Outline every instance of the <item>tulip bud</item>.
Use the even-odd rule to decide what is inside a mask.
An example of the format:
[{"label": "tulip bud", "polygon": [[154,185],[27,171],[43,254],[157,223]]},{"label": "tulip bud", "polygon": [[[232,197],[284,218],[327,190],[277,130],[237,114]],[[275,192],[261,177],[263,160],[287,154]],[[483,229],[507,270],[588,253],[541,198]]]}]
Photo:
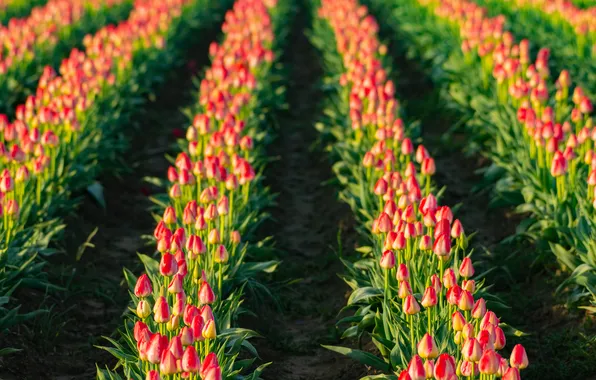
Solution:
[{"label": "tulip bud", "polygon": [[420,307],[418,303],[413,295],[409,295],[404,299],[403,304],[403,308],[404,312],[408,315],[414,315],[420,312]]},{"label": "tulip bud", "polygon": [[473,276],[474,274],[474,270],[472,262],[470,258],[469,257],[465,257],[462,261],[459,270],[460,275],[465,278],[469,278]]},{"label": "tulip bud", "polygon": [[475,280],[463,280],[462,283],[462,288],[465,290],[469,291],[470,293],[474,293],[475,291]]},{"label": "tulip bud", "polygon": [[424,366],[426,374],[426,379],[432,379],[434,375],[434,372],[435,364],[433,360],[426,360],[424,364]]},{"label": "tulip bud", "polygon": [[528,358],[526,352],[524,348],[521,344],[517,344],[513,349],[510,359],[510,363],[511,367],[521,369],[525,369],[529,363]]},{"label": "tulip bud", "polygon": [[502,380],[521,380],[521,377],[518,369],[513,367],[511,367],[505,372],[502,378]]},{"label": "tulip bud", "polygon": [[168,347],[167,350],[172,353],[172,354],[177,360],[182,358],[183,353],[183,349],[181,340],[180,336],[174,336],[170,342]]},{"label": "tulip bud", "polygon": [[214,320],[211,320],[207,321],[203,328],[202,333],[203,338],[213,340],[211,339],[215,339],[217,335],[216,330],[215,322]]},{"label": "tulip bud", "polygon": [[462,331],[466,323],[466,321],[464,317],[459,311],[455,311],[452,316],[452,327],[454,331]]},{"label": "tulip bud", "polygon": [[183,276],[179,275],[180,274],[175,274],[169,284],[168,289],[167,289],[169,293],[178,294],[184,291],[183,283]]},{"label": "tulip bud", "polygon": [[162,256],[160,263],[160,272],[162,276],[168,276],[166,277],[172,276],[176,273],[178,269],[177,262],[172,254],[166,252]]},{"label": "tulip bud", "polygon": [[479,367],[480,373],[492,375],[497,374],[499,367],[500,363],[494,350],[491,349],[484,351],[479,363]]},{"label": "tulip bud", "polygon": [[379,232],[382,233],[386,233],[390,232],[393,228],[393,224],[390,217],[385,213],[383,211],[377,220],[377,227]]},{"label": "tulip bud", "polygon": [[430,157],[428,157],[423,160],[421,167],[421,174],[430,176],[434,175],[436,171],[436,167],[434,159]]},{"label": "tulip bud", "polygon": [[412,380],[408,372],[409,371],[403,370],[400,374],[398,378],[398,380]]},{"label": "tulip bud", "polygon": [[396,260],[395,257],[394,253],[390,250],[386,250],[385,253],[384,251],[380,260],[380,267],[386,269],[391,269],[395,267]]},{"label": "tulip bud", "polygon": [[212,245],[219,244],[221,240],[220,239],[220,235],[218,230],[217,229],[213,229],[209,232],[208,239],[208,243]]},{"label": "tulip bud", "polygon": [[410,285],[408,281],[402,281],[399,285],[398,292],[398,296],[400,299],[404,299],[405,298],[409,295],[412,294],[412,290]]},{"label": "tulip bud", "polygon": [[207,371],[204,380],[222,380],[222,373],[221,369],[218,365],[217,367],[210,367]]},{"label": "tulip bud", "polygon": [[154,317],[155,322],[160,323],[167,323],[170,319],[170,313],[169,306],[165,297],[161,296],[157,299],[153,309]]},{"label": "tulip bud", "polygon": [[448,290],[446,296],[447,300],[450,305],[457,305],[463,291],[458,285],[454,285],[453,287]]},{"label": "tulip bud", "polygon": [[177,372],[176,361],[176,359],[172,353],[168,351],[164,351],[160,362],[160,373],[166,375],[166,376],[174,374]]},{"label": "tulip bud", "polygon": [[147,373],[145,380],[162,380],[157,370],[152,370]]},{"label": "tulip bud", "polygon": [[136,297],[143,298],[148,296],[152,294],[152,285],[150,280],[147,275],[148,274],[142,274],[137,280],[137,282],[135,286],[134,293]]},{"label": "tulip bud", "polygon": [[173,207],[172,206],[168,206],[165,210],[162,218],[164,222],[168,225],[175,224],[176,222],[176,213]]},{"label": "tulip bud", "polygon": [[503,331],[500,327],[495,327],[495,333],[494,346],[496,350],[500,350],[505,347],[506,343],[506,339],[505,335]]},{"label": "tulip bud", "polygon": [[193,334],[194,341],[202,341],[203,339],[202,333],[203,331],[204,325],[204,321],[202,316],[200,315],[196,315],[193,319],[191,325],[190,324]]},{"label": "tulip bud", "polygon": [[431,249],[432,249],[432,242],[431,237],[427,235],[423,235],[420,240],[419,245],[419,249],[422,251],[427,251]]},{"label": "tulip bud", "polygon": [[423,337],[419,342],[417,348],[418,354],[421,358],[428,359],[435,359],[438,355],[438,351],[434,340],[432,336],[426,333]]},{"label": "tulip bud", "polygon": [[464,232],[463,226],[462,225],[459,219],[456,219],[453,223],[451,230],[451,237],[456,239],[460,237]]},{"label": "tulip bud", "polygon": [[460,296],[458,301],[458,305],[459,309],[465,311],[472,310],[474,304],[474,300],[473,296],[469,291],[465,290],[463,290]]},{"label": "tulip bud", "polygon": [[211,304],[216,301],[215,300],[215,295],[212,289],[209,284],[210,283],[204,282],[201,285],[199,292],[199,301],[201,305],[210,304]]},{"label": "tulip bud", "polygon": [[148,301],[141,299],[137,305],[136,313],[139,318],[144,319],[148,317],[151,313],[151,309]]},{"label": "tulip bud", "polygon": [[482,353],[482,349],[480,344],[477,339],[473,338],[468,338],[465,342],[462,351],[462,355],[465,360],[471,362],[477,363],[481,359]]},{"label": "tulip bud", "polygon": [[219,245],[214,255],[214,261],[217,263],[223,264],[227,263],[229,259],[229,255],[227,250],[224,245]]},{"label": "tulip bud", "polygon": [[486,313],[486,304],[484,299],[482,298],[481,298],[476,301],[472,310],[472,317],[475,319],[479,319],[483,318]]},{"label": "tulip bud", "polygon": [[455,365],[455,360],[448,354],[441,354],[437,360],[434,370],[435,380],[452,380],[456,376]]},{"label": "tulip bud", "polygon": [[423,296],[421,304],[426,308],[432,307],[436,305],[438,301],[436,292],[434,288],[432,287],[427,287]]},{"label": "tulip bud", "polygon": [[158,332],[151,337],[147,351],[147,359],[150,363],[154,364],[158,364],[160,362],[162,354],[166,349],[167,347],[168,340],[166,336],[161,336]]},{"label": "tulip bud", "polygon": [[451,249],[451,242],[450,237],[446,234],[442,234],[437,237],[433,246],[433,252],[441,259],[449,257]]},{"label": "tulip bud", "polygon": [[468,339],[474,337],[474,325],[471,323],[467,323],[464,326],[463,330],[462,328],[462,335],[464,339]]},{"label": "tulip bud", "polygon": [[184,326],[181,331],[180,333],[181,341],[183,345],[184,346],[188,346],[193,344],[194,342],[193,330],[191,327],[185,326]]},{"label": "tulip bud", "polygon": [[403,263],[399,265],[397,269],[396,277],[398,281],[402,281],[409,280],[409,272],[407,266]]},{"label": "tulip bud", "polygon": [[451,288],[457,284],[457,281],[455,273],[452,268],[447,268],[449,269],[446,269],[443,275],[443,284],[447,290]]},{"label": "tulip bud", "polygon": [[199,371],[200,365],[200,360],[195,348],[190,344],[185,350],[182,356],[181,365],[183,372],[195,373]]},{"label": "tulip bud", "polygon": [[407,370],[410,376],[411,380],[425,380],[426,376],[426,372],[422,360],[419,355],[414,355],[409,363]]},{"label": "tulip bud", "polygon": [[211,307],[208,305],[203,305],[199,310],[199,312],[204,321],[206,321],[214,319],[214,316]]}]

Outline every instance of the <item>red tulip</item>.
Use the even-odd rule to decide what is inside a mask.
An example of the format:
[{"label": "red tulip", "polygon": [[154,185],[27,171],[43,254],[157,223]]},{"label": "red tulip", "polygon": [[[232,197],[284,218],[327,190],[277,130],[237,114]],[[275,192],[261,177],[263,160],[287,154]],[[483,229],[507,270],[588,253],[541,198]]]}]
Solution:
[{"label": "red tulip", "polygon": [[474,274],[474,268],[471,260],[469,257],[465,257],[462,261],[459,270],[460,275],[465,278],[469,278],[473,276]]},{"label": "red tulip", "polygon": [[214,293],[212,289],[208,283],[204,281],[201,285],[199,292],[199,301],[201,305],[210,304],[214,303],[216,298]]},{"label": "red tulip", "polygon": [[451,380],[455,377],[456,371],[455,360],[448,354],[441,354],[438,358],[435,365],[434,370],[434,375],[436,380]]},{"label": "red tulip", "polygon": [[200,360],[198,355],[193,345],[189,345],[185,350],[182,357],[181,363],[182,371],[191,373],[195,373],[199,371],[200,365]]},{"label": "red tulip", "polygon": [[413,295],[409,295],[405,297],[403,304],[403,308],[404,312],[408,315],[414,315],[420,312],[420,307],[418,303]]},{"label": "red tulip", "polygon": [[438,351],[433,337],[426,333],[423,337],[419,342],[417,348],[418,354],[421,358],[428,359],[435,359],[438,355]]},{"label": "red tulip", "polygon": [[425,380],[426,376],[426,373],[422,359],[418,355],[414,355],[410,361],[407,369],[411,380]]},{"label": "red tulip", "polygon": [[162,255],[160,263],[160,272],[162,276],[168,276],[166,277],[172,276],[177,273],[178,268],[177,263],[175,257],[171,254],[166,252]]},{"label": "red tulip", "polygon": [[494,350],[490,349],[485,351],[484,352],[479,363],[479,369],[482,374],[486,374],[493,375],[498,373],[500,363]]},{"label": "red tulip", "polygon": [[166,350],[168,343],[167,337],[163,336],[157,333],[151,337],[147,351],[147,360],[151,363],[156,364],[160,362],[162,355],[162,353]]},{"label": "red tulip", "polygon": [[521,344],[517,344],[513,349],[511,354],[510,361],[510,366],[519,369],[525,369],[529,364],[528,358],[526,352],[524,348]]},{"label": "red tulip", "polygon": [[152,285],[147,274],[142,274],[137,280],[134,291],[135,296],[136,296],[140,298],[146,297],[152,294]]},{"label": "red tulip", "polygon": [[170,313],[169,306],[165,297],[161,296],[157,299],[153,309],[154,318],[155,322],[160,323],[167,323],[170,319]]},{"label": "red tulip", "polygon": [[424,294],[421,302],[424,307],[427,308],[432,307],[437,305],[438,300],[436,292],[434,288],[432,287],[427,287]]},{"label": "red tulip", "polygon": [[156,370],[151,370],[147,373],[146,378],[146,380],[161,380],[161,378],[159,372]]},{"label": "red tulip", "polygon": [[380,260],[380,267],[386,269],[391,269],[395,267],[396,261],[394,253],[390,250],[386,250],[385,253],[384,251]]}]

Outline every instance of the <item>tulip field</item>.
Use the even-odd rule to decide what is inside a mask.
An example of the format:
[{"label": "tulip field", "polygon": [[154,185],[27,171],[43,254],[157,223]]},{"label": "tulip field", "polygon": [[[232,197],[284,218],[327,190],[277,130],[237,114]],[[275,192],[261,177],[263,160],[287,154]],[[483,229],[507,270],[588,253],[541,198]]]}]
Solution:
[{"label": "tulip field", "polygon": [[593,103],[596,99],[596,1],[578,0],[0,0],[0,8],[0,254],[0,379],[196,380],[441,380],[596,379],[596,130]]}]

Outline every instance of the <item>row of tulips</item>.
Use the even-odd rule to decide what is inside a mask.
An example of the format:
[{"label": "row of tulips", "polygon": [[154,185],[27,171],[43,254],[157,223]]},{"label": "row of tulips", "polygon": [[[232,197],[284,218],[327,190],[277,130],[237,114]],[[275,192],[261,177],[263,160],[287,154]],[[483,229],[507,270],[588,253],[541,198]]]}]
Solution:
[{"label": "row of tulips", "polygon": [[30,14],[22,18],[13,18],[0,28],[0,91],[2,95],[0,99],[0,112],[13,115],[14,108],[18,102],[23,101],[26,95],[33,91],[45,65],[56,67],[74,46],[81,45],[85,34],[94,32],[106,24],[126,18],[132,6],[132,0],[50,0],[44,5],[33,8]]},{"label": "row of tulips", "polygon": [[[515,42],[515,36],[503,29],[504,17],[488,18],[486,9],[468,1],[407,0],[399,3],[378,0],[379,12],[390,15],[386,23],[409,41],[414,52],[423,59],[434,75],[434,80],[447,86],[446,99],[453,106],[468,116],[467,126],[473,143],[480,143],[494,163],[486,172],[486,181],[494,185],[499,198],[496,204],[515,204],[520,212],[530,215],[518,229],[519,233],[531,238],[546,251],[552,251],[562,266],[572,274],[560,287],[569,290],[569,302],[596,300],[596,206],[594,190],[596,185],[596,163],[593,149],[595,136],[592,116],[593,104],[580,86],[573,86],[572,76],[565,70],[553,76],[549,69],[550,50],[542,47],[533,60],[528,39]],[[595,311],[594,306],[586,306],[588,310]]]},{"label": "row of tulips", "polygon": [[[169,192],[158,202],[165,209],[154,231],[156,258],[141,255],[146,273],[137,278],[131,273],[124,271],[131,289],[134,307],[126,317],[119,341],[109,339],[114,346],[107,349],[117,357],[122,368],[120,373],[98,370],[98,378],[125,379],[153,380],[186,378],[210,380],[233,379],[258,379],[265,364],[246,374],[252,367],[257,353],[248,339],[257,335],[253,331],[236,327],[241,308],[245,284],[261,272],[271,272],[278,266],[278,261],[262,261],[255,244],[242,243],[248,239],[254,241],[253,232],[266,215],[263,209],[273,200],[261,183],[261,171],[266,158],[263,149],[271,135],[270,126],[265,122],[264,113],[280,106],[281,89],[275,84],[273,71],[276,47],[283,38],[289,10],[288,5],[274,0],[238,0],[226,15],[222,30],[224,34],[221,44],[212,43],[210,47],[211,64],[200,84],[197,104],[194,108],[185,139],[179,143],[181,151],[168,171],[166,185]],[[245,350],[251,357],[242,354],[242,360],[238,357]]]},{"label": "row of tulips", "polygon": [[343,337],[360,337],[367,332],[383,357],[384,361],[371,354],[341,347],[328,347],[392,374],[366,378],[412,380],[435,379],[520,379],[520,371],[528,366],[528,359],[522,345],[516,345],[511,352],[506,349],[505,330],[514,330],[500,321],[495,312],[488,309],[495,298],[486,292],[483,279],[476,277],[464,229],[448,206],[440,206],[431,179],[436,169],[433,159],[422,144],[415,147],[411,136],[417,131],[407,127],[400,117],[399,103],[395,98],[395,86],[385,61],[386,47],[379,42],[377,22],[357,0],[322,0],[317,13],[313,43],[324,53],[327,69],[333,77],[332,85],[336,91],[320,130],[334,135],[336,142],[332,145],[337,159],[334,169],[345,188],[343,196],[357,214],[371,246],[358,248],[363,257],[354,263],[346,262],[348,273],[344,280],[353,288],[347,308],[355,311],[354,315],[343,319],[340,323],[351,323]]},{"label": "row of tulips", "polygon": [[56,252],[50,244],[62,230],[61,218],[71,211],[76,202],[71,195],[90,186],[103,166],[114,164],[126,145],[122,129],[132,113],[136,112],[150,90],[161,81],[166,73],[180,63],[190,32],[198,26],[207,25],[219,9],[205,1],[173,0],[138,0],[127,21],[103,28],[94,35],[85,37],[85,51],[73,50],[60,67],[59,74],[47,67],[39,81],[35,95],[30,96],[25,104],[18,107],[17,118],[11,122],[4,118],[0,119],[1,136],[0,149],[3,159],[0,163],[0,228],[1,232],[0,271],[0,331],[28,316],[18,315],[19,307],[13,305],[19,300],[10,299],[19,285],[44,289],[50,286],[42,270],[45,262],[43,258]]},{"label": "row of tulips", "polygon": [[[570,73],[576,83],[582,86],[587,95],[594,101],[596,97],[596,66],[593,49],[594,42],[589,46],[582,42],[569,23],[555,21],[552,16],[537,9],[518,5],[514,2],[506,2],[499,0],[475,0],[476,3],[486,9],[487,15],[492,16],[504,15],[506,19],[504,29],[511,31],[518,39],[527,38],[537,46],[549,48],[551,53],[550,68],[555,72],[559,72],[565,69]],[[596,23],[592,23],[592,28]]]},{"label": "row of tulips", "polygon": [[527,9],[536,10],[547,15],[551,22],[563,28],[571,29],[576,34],[578,51],[581,57],[587,54],[596,57],[596,21],[596,6],[582,8],[574,4],[570,1],[560,0],[515,0],[514,2],[518,10],[523,11]]},{"label": "row of tulips", "polygon": [[41,5],[47,1],[45,0],[0,0],[0,24],[4,24],[12,18],[17,17],[22,17],[27,15],[31,10],[35,6]]}]

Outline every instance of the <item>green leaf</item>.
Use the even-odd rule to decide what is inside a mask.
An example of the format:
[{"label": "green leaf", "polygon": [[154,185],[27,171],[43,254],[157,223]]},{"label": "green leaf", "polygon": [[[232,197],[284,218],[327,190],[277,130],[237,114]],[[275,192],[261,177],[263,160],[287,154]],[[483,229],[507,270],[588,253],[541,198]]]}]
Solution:
[{"label": "green leaf", "polygon": [[0,349],[0,356],[10,355],[11,354],[22,351],[21,349],[7,347],[5,348]]},{"label": "green leaf", "polygon": [[352,293],[349,298],[347,304],[350,305],[370,298],[382,296],[383,294],[383,290],[375,287],[362,287],[364,288],[359,288]]},{"label": "green leaf", "polygon": [[100,206],[105,210],[107,207],[104,197],[103,188],[103,186],[97,181],[87,187],[87,191]]},{"label": "green leaf", "polygon": [[349,357],[356,360],[365,365],[367,365],[382,371],[389,371],[389,365],[385,362],[374,355],[370,353],[359,350],[338,346],[323,345],[321,346],[327,349]]}]

